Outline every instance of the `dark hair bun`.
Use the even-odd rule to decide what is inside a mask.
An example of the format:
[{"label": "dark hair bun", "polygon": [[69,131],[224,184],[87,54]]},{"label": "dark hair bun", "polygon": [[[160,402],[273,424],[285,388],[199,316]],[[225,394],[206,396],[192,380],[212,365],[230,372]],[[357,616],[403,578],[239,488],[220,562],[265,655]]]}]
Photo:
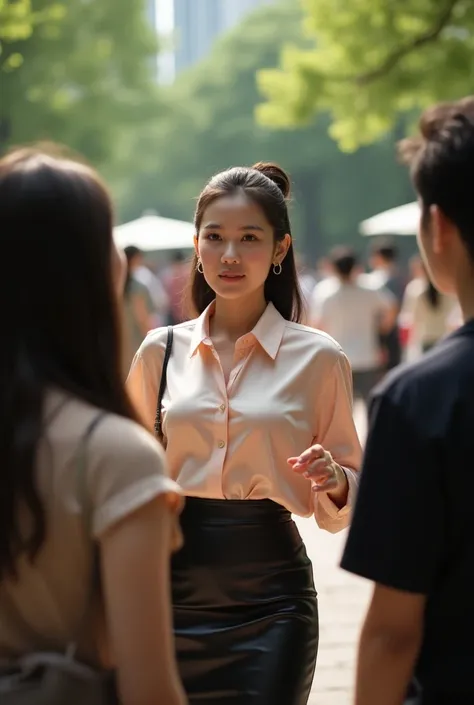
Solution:
[{"label": "dark hair bun", "polygon": [[269,162],[258,162],[252,168],[262,173],[277,185],[285,198],[290,197],[291,187],[291,183],[288,174],[277,164]]}]

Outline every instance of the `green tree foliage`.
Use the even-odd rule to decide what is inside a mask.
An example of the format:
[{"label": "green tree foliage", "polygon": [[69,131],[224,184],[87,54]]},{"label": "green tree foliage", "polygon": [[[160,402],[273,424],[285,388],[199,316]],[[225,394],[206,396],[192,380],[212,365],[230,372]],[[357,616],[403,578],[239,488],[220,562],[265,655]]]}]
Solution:
[{"label": "green tree foliage", "polygon": [[[5,72],[2,81],[1,115],[7,144],[14,144],[44,139],[58,141],[81,153],[98,165],[106,164],[116,148],[117,143],[127,129],[137,129],[142,121],[155,113],[157,104],[157,93],[152,74],[152,58],[157,51],[154,33],[146,20],[144,0],[32,0],[32,20],[26,14],[21,36],[15,35],[8,45],[9,56],[19,53],[23,58],[22,65],[14,71]],[[36,18],[50,18],[35,25]]]},{"label": "green tree foliage", "polygon": [[[23,64],[23,57],[18,48],[20,43],[28,40],[39,25],[46,23],[54,23],[60,20],[64,14],[64,7],[54,3],[40,12],[33,12],[31,0],[0,0],[0,72],[11,72]],[[12,51],[11,44],[15,45]]]},{"label": "green tree foliage", "polygon": [[371,143],[394,127],[401,114],[409,114],[434,102],[458,98],[473,92],[474,85],[474,2],[470,0],[301,0],[305,11],[304,28],[306,38],[313,43],[311,47],[303,48],[289,41],[282,52],[280,68],[260,71],[259,85],[267,101],[258,107],[258,118],[261,124],[278,128],[305,124],[320,112],[331,114],[330,133],[344,150],[352,150],[363,144]]},{"label": "green tree foliage", "polygon": [[257,125],[254,118],[255,108],[260,99],[255,77],[256,70],[277,67],[281,49],[287,40],[304,47],[300,10],[290,1],[261,9],[217,43],[209,58],[178,78],[167,94],[159,119],[121,148],[125,156],[120,179],[117,174],[114,182],[122,221],[138,217],[147,209],[154,209],[165,216],[190,219],[196,198],[207,179],[218,170],[237,164],[251,164],[261,160],[274,160],[290,171],[294,185],[293,222],[295,239],[299,248],[313,258],[338,241],[362,243],[357,233],[358,222],[378,210],[399,204],[411,196],[404,169],[397,167],[394,159],[393,140],[388,139],[377,146],[361,150],[355,155],[343,155],[327,134],[328,120],[324,117],[302,128],[279,132]]}]

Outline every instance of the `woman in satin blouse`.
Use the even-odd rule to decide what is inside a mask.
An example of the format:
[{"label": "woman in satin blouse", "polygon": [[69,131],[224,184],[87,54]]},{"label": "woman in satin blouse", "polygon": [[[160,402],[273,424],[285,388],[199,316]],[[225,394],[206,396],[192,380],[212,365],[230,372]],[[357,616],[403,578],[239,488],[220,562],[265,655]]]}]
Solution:
[{"label": "woman in satin blouse", "polygon": [[[252,168],[236,167],[213,176],[200,195],[195,216],[195,257],[191,286],[192,302],[200,317],[175,327],[161,410],[166,454],[173,479],[177,480],[188,499],[181,519],[186,544],[172,561],[174,627],[180,672],[191,704],[203,705],[306,705],[311,688],[318,646],[318,612],[311,565],[291,515],[314,516],[320,527],[334,533],[347,526],[356,490],[361,451],[352,416],[351,368],[342,350],[328,335],[299,324],[302,312],[287,205],[291,182],[279,166],[259,163]],[[167,340],[166,327],[150,332],[137,353],[129,377],[129,390],[145,419],[153,426]]]}]

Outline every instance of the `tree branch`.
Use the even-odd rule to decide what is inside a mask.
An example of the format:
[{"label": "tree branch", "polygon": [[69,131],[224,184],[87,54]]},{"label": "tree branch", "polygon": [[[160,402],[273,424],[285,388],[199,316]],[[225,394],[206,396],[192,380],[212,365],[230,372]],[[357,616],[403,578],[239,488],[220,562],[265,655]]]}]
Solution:
[{"label": "tree branch", "polygon": [[435,41],[449,22],[453,14],[454,9],[460,0],[449,0],[445,9],[440,15],[437,21],[432,28],[421,34],[410,42],[400,47],[385,59],[385,61],[377,68],[360,75],[355,80],[358,86],[363,86],[379,79],[391,71],[403,58],[424,45]]}]

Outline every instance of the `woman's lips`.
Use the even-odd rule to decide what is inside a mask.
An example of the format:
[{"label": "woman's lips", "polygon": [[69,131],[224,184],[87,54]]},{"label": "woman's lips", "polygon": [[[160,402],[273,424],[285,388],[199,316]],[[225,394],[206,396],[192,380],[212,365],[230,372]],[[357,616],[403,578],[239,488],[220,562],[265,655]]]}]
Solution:
[{"label": "woman's lips", "polygon": [[225,281],[233,282],[237,282],[242,280],[245,276],[246,275],[241,274],[227,273],[223,273],[219,275],[219,278]]}]

